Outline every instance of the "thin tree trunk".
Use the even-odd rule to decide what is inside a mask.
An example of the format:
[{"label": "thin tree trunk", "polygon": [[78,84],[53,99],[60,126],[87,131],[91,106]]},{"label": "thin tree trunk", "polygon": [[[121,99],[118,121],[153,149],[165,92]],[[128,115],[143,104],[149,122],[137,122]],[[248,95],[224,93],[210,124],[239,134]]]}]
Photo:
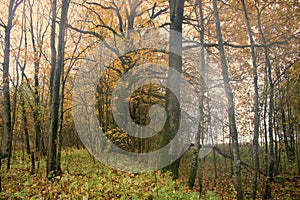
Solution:
[{"label": "thin tree trunk", "polygon": [[279,101],[278,105],[280,114],[281,114],[281,118],[280,116],[282,127],[283,137],[285,148],[286,155],[288,159],[291,159],[292,155],[291,154],[291,149],[288,137],[288,130],[286,116],[286,112],[284,106],[284,102],[285,90],[283,90],[279,85],[278,91],[279,89],[279,96],[278,94]]},{"label": "thin tree trunk", "polygon": [[[24,134],[25,138],[25,141],[24,141],[26,149],[26,153],[30,156],[30,150],[31,152],[30,145],[30,139],[28,127],[28,120],[26,114],[25,96],[24,95],[22,89],[21,91],[20,100],[22,117]],[[23,13],[22,20],[23,25],[24,39],[25,54],[25,58],[27,57],[28,53],[28,44],[26,26],[27,26],[26,7],[26,0],[24,0],[23,5],[24,5],[23,9]],[[24,88],[25,76],[25,69],[27,64],[27,60],[25,59],[22,68],[20,65],[21,75],[21,90],[23,86]]]},{"label": "thin tree trunk", "polygon": [[60,101],[59,104],[60,105],[59,112],[59,126],[58,133],[57,148],[57,152],[56,161],[57,169],[60,169],[61,154],[62,140],[62,132],[63,126],[64,108],[64,93],[65,89],[64,74],[64,65],[62,65],[61,74],[62,72],[61,78],[61,82],[63,83],[61,87]]},{"label": "thin tree trunk", "polygon": [[236,198],[239,200],[243,199],[242,183],[241,176],[241,164],[239,148],[238,137],[237,126],[236,128],[235,111],[234,98],[230,83],[228,72],[228,68],[226,58],[223,42],[222,34],[221,30],[219,14],[218,8],[216,0],[213,0],[213,4],[214,12],[216,23],[216,27],[218,42],[219,50],[221,57],[222,74],[224,83],[225,90],[227,98],[228,104],[228,108],[230,127],[230,133],[232,140],[232,145],[234,160],[234,170],[235,180]]},{"label": "thin tree trunk", "polygon": [[297,143],[296,147],[295,151],[296,151],[297,162],[298,168],[298,175],[300,175],[300,145],[299,136],[300,134],[296,134],[296,145]]},{"label": "thin tree trunk", "polygon": [[218,178],[217,167],[217,161],[215,149],[213,149],[213,158],[214,172],[214,186],[216,186],[216,182]]},{"label": "thin tree trunk", "polygon": [[[275,136],[274,145],[274,149],[275,159],[275,163],[274,174],[277,175],[279,174],[280,168],[279,170],[280,166],[280,156],[279,145],[277,144],[280,144],[280,139],[279,134],[277,130],[278,129],[279,131],[279,127],[278,122],[276,124],[276,118],[274,117],[274,127],[275,125],[274,132],[274,138]],[[274,113],[274,115],[275,117],[276,113]]]},{"label": "thin tree trunk", "polygon": [[[9,68],[10,64],[10,50],[11,44],[10,46],[11,31],[13,26],[12,22],[17,8],[20,4],[23,1],[19,0],[19,1],[12,0],[9,1],[8,18],[7,23],[5,26],[5,38],[4,51],[3,72],[3,78],[2,82],[3,92],[3,103],[4,109],[3,116],[4,120],[3,129],[3,137],[1,151],[0,155],[1,153],[2,158],[9,157],[9,158],[11,157],[12,145],[12,130],[11,113],[10,90],[9,86],[10,84]],[[10,159],[7,163],[7,169],[11,168],[10,167]]]},{"label": "thin tree trunk", "polygon": [[[34,64],[34,100],[35,104],[34,108],[33,113],[35,132],[35,145],[37,153],[44,155],[45,155],[45,152],[44,145],[42,145],[42,141],[40,121],[40,117],[39,115],[40,111],[40,107],[39,88],[39,77],[38,79],[39,73],[39,59],[37,62],[36,57]],[[38,52],[35,52],[35,58],[37,53]]]},{"label": "thin tree trunk", "polygon": [[27,118],[26,113],[25,103],[23,95],[21,97],[21,103],[20,101],[21,106],[22,118],[23,123],[23,127],[25,139],[24,144],[25,142],[26,152],[29,156],[30,154],[30,143],[28,127],[28,122]]},{"label": "thin tree trunk", "polygon": [[[23,15],[21,25],[22,29],[19,41],[18,53],[15,59],[16,63],[15,65],[16,71],[16,81],[13,77],[14,94],[13,92],[13,100],[11,108],[12,117],[11,120],[11,134],[13,137],[13,135],[15,124],[17,120],[17,111],[18,107],[17,105],[18,99],[19,81],[20,76],[19,73],[19,63],[20,55],[22,47],[24,35],[24,33],[23,29],[25,29],[24,25],[25,21],[25,2],[24,0],[22,15]],[[9,153],[7,165],[7,169],[10,169],[10,164],[12,153],[12,148],[11,148]],[[26,60],[25,63],[26,65]]]},{"label": "thin tree trunk", "polygon": [[[200,147],[200,139],[202,135],[202,139],[203,141],[204,121],[204,113],[203,109],[204,105],[205,80],[205,70],[206,72],[205,65],[205,58],[204,39],[204,32],[205,34],[204,27],[204,18],[202,1],[201,0],[197,0],[197,5],[199,6],[200,16],[200,25],[201,29],[200,36],[200,41],[201,45],[200,50],[201,50],[200,55],[201,60],[200,69],[200,89],[199,110],[199,118],[200,116],[198,130],[195,137],[195,144],[193,153],[191,170],[189,178],[189,187],[191,190],[194,186],[195,181],[198,167],[198,163]],[[199,181],[202,181],[202,178],[199,177]],[[202,191],[202,190],[201,186],[200,189],[200,195]],[[201,176],[201,172],[199,172],[198,175]],[[199,186],[203,184],[199,182]],[[201,170],[201,168],[198,169]]]},{"label": "thin tree trunk", "polygon": [[263,119],[264,135],[265,149],[264,153],[265,157],[264,156],[265,171],[267,175],[268,173],[269,157],[268,152],[269,154],[268,136],[267,123],[267,116],[268,94],[267,95],[268,87],[267,70],[265,66],[264,84],[264,95],[263,112]]},{"label": "thin tree trunk", "polygon": [[272,68],[269,56],[269,51],[267,45],[266,39],[262,29],[261,20],[261,13],[256,6],[258,13],[257,18],[258,22],[258,26],[259,32],[260,33],[263,45],[264,52],[266,63],[267,69],[267,73],[269,85],[270,94],[269,95],[269,101],[268,122],[268,134],[270,143],[269,144],[270,157],[269,161],[268,172],[269,177],[266,183],[266,187],[263,199],[270,199],[271,197],[271,183],[273,178],[274,172],[274,166],[275,162],[274,149],[273,128],[273,122],[274,102],[274,85],[272,77]]},{"label": "thin tree trunk", "polygon": [[[295,142],[294,125],[292,113],[291,103],[289,100],[287,104],[288,118],[288,132],[290,139],[290,158],[289,156],[290,161],[295,161]],[[289,91],[289,81],[288,79],[287,88],[286,90]]]},{"label": "thin tree trunk", "polygon": [[40,61],[42,54],[42,47],[43,39],[45,35],[45,33],[40,37],[41,41],[38,40],[38,45],[35,38],[35,37],[33,21],[33,5],[29,5],[30,19],[30,28],[31,40],[34,53],[34,103],[35,103],[33,111],[34,126],[35,132],[35,147],[38,154],[44,155],[46,154],[42,136],[41,135],[41,130],[40,117],[39,115],[40,111],[39,80],[39,75]]},{"label": "thin tree trunk", "polygon": [[[16,64],[16,69],[17,79],[15,84],[13,84],[14,86],[13,100],[12,102],[11,111],[12,115],[11,120],[11,133],[12,137],[11,140],[13,140],[13,135],[16,119],[17,121],[17,98],[18,93],[19,77],[18,67]],[[11,160],[12,156],[12,146],[9,150],[7,166],[7,169],[10,169]]]},{"label": "thin tree trunk", "polygon": [[251,46],[251,51],[253,70],[253,74],[254,94],[254,126],[253,147],[253,160],[255,171],[253,175],[252,197],[252,199],[256,199],[256,196],[258,184],[257,177],[258,179],[259,159],[259,145],[258,141],[259,137],[259,99],[258,84],[257,65],[254,42],[253,38],[253,34],[251,28],[250,22],[247,9],[244,0],[241,0],[243,7],[243,11],[244,11],[247,28]]},{"label": "thin tree trunk", "polygon": [[[232,140],[232,139],[230,136],[229,141],[229,152],[232,157],[233,155]],[[230,174],[233,175],[234,175],[233,159],[230,159]]]}]

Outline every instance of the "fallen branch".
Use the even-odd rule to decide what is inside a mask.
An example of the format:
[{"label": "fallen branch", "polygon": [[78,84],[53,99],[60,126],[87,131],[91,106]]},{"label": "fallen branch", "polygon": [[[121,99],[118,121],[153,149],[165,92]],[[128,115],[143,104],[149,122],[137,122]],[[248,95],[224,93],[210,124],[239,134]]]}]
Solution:
[{"label": "fallen branch", "polygon": [[[233,160],[234,158],[232,156],[228,155],[223,152],[222,151],[222,150],[215,146],[214,145],[213,150],[214,150],[222,156],[229,159]],[[253,169],[253,167],[241,160],[241,165],[247,169],[248,171],[252,173],[252,171],[255,171],[255,169]],[[260,170],[258,170],[259,173],[264,176],[267,177],[268,175],[264,172]]]}]

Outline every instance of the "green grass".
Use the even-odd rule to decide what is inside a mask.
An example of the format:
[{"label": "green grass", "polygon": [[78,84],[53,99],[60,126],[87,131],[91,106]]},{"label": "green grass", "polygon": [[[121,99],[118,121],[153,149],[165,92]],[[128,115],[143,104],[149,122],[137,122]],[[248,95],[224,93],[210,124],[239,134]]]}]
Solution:
[{"label": "green grass", "polygon": [[[0,195],[0,199],[171,199],[200,199],[197,192],[189,190],[183,182],[179,181],[173,181],[171,175],[167,173],[161,174],[159,171],[150,173],[140,174],[127,173],[119,171],[113,170],[92,159],[86,150],[81,150],[69,149],[62,152],[62,167],[64,174],[52,181],[45,179],[45,161],[40,161],[39,171],[34,174],[29,173],[31,168],[29,159],[22,160],[22,153],[16,153],[14,159],[11,170],[8,172],[2,170],[2,186],[3,191]],[[206,199],[214,199],[212,194]]]},{"label": "green grass", "polygon": [[[198,179],[196,179],[195,186],[195,190],[189,190],[186,184],[188,182],[192,153],[191,149],[181,158],[180,171],[180,179],[173,182],[171,174],[158,171],[150,173],[139,174],[123,172],[111,169],[94,160],[86,150],[66,149],[62,153],[62,165],[63,175],[51,181],[46,179],[45,164],[45,160],[36,161],[36,165],[39,165],[38,171],[31,175],[31,166],[30,159],[19,152],[14,153],[12,167],[9,172],[5,171],[6,161],[5,159],[2,164],[2,193],[0,193],[0,199],[103,199],[188,199],[199,199],[199,193],[195,191],[199,189]],[[217,178],[215,175],[213,160],[213,155],[211,152],[202,162],[200,170],[202,175],[203,187],[202,199],[207,199],[214,200],[222,198],[225,199],[235,199],[234,178],[230,172],[230,162],[227,158],[226,165],[224,158],[216,153],[217,165]],[[287,162],[284,169],[280,175],[275,177],[272,187],[272,195],[273,199],[299,199],[300,193],[300,182],[293,179],[296,168],[296,164]],[[252,172],[242,167],[242,182],[246,200],[251,197],[252,185]],[[249,154],[249,147],[244,147],[240,148],[243,155],[243,160],[251,165],[251,154]],[[258,199],[261,198],[265,188],[264,181],[264,176],[259,177]],[[261,162],[262,171],[264,166]]]}]

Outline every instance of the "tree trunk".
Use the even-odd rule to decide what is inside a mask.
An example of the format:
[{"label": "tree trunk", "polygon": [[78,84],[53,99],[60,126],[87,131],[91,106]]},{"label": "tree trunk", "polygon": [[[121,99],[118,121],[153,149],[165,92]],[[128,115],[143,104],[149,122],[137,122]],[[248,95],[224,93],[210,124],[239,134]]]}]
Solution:
[{"label": "tree trunk", "polygon": [[[47,162],[47,177],[51,177],[60,175],[61,173],[60,163],[57,158],[58,152],[57,153],[58,145],[58,139],[59,121],[60,89],[61,74],[63,69],[64,61],[64,47],[65,43],[64,39],[67,21],[67,13],[69,4],[69,0],[62,0],[61,19],[59,25],[59,31],[58,52],[57,63],[52,63],[52,67],[54,72],[52,85],[50,85],[51,89],[50,100],[50,127],[49,134]],[[53,5],[52,12],[56,12],[56,1],[54,0]],[[53,61],[57,59],[52,58]],[[55,18],[51,20],[57,20]],[[52,55],[53,57],[57,55]],[[53,37],[51,40],[52,41]]]},{"label": "tree trunk", "polygon": [[299,136],[300,134],[296,134],[296,147],[295,152],[296,150],[295,154],[296,152],[297,163],[298,171],[298,175],[300,175],[300,141]]},{"label": "tree trunk", "polygon": [[[22,125],[24,132],[24,141],[23,141],[25,145],[27,155],[30,156],[30,139],[28,127],[28,121],[26,113],[26,108],[24,92],[23,90],[24,86],[25,78],[26,78],[25,71],[27,63],[27,60],[25,59],[23,65],[24,66],[19,65],[21,72],[21,84],[19,92],[20,99],[21,115],[23,126]],[[24,0],[23,4],[22,21],[22,36],[24,32],[24,40],[25,54],[25,58],[28,56],[28,44],[26,28],[27,21],[26,12],[26,0]],[[19,41],[23,42],[22,39]],[[20,45],[21,47],[21,42]]]},{"label": "tree trunk", "polygon": [[256,199],[256,196],[258,184],[257,180],[258,176],[259,164],[259,141],[258,143],[259,135],[259,99],[258,84],[257,65],[254,42],[253,38],[253,34],[251,28],[250,21],[248,15],[248,13],[244,0],[241,0],[245,17],[249,37],[251,46],[251,51],[253,70],[253,74],[254,94],[254,120],[253,122],[254,126],[253,147],[253,160],[255,171],[253,175],[253,182],[252,199]]},{"label": "tree trunk", "polygon": [[60,168],[61,155],[62,139],[62,131],[63,127],[64,111],[64,93],[65,89],[64,74],[64,65],[62,65],[61,74],[61,82],[62,82],[60,98],[59,105],[59,126],[58,130],[57,145],[57,149],[56,164],[57,168],[61,169]]},{"label": "tree trunk", "polygon": [[264,98],[263,107],[263,118],[264,142],[265,147],[264,150],[264,157],[265,173],[268,174],[268,169],[269,157],[268,152],[269,154],[268,136],[267,123],[267,114],[268,96],[268,86],[267,71],[265,66],[264,83],[264,95],[263,100]]},{"label": "tree trunk", "polygon": [[217,161],[215,149],[213,149],[213,158],[214,172],[214,186],[216,186],[216,182],[218,178],[217,167]]},{"label": "tree trunk", "polygon": [[[37,45],[36,42],[34,30],[33,19],[33,6],[31,5],[29,6],[30,18],[30,28],[31,40],[34,53],[34,103],[35,103],[33,111],[34,126],[35,132],[35,145],[36,151],[40,154],[45,155],[45,152],[44,145],[41,145],[42,141],[41,132],[40,118],[39,114],[40,110],[40,106],[39,87],[39,69],[40,61],[42,53],[42,46],[41,44]],[[40,42],[44,42],[42,38]]]},{"label": "tree trunk", "polygon": [[[205,83],[205,70],[206,72],[205,65],[205,58],[204,39],[204,35],[205,31],[204,30],[205,26],[202,1],[200,0],[197,3],[199,7],[200,15],[200,25],[201,29],[200,36],[201,50],[200,55],[201,59],[200,68],[200,91],[199,108],[199,112],[200,116],[198,129],[197,133],[195,137],[195,143],[193,155],[192,159],[192,163],[191,170],[189,178],[189,186],[191,190],[194,186],[195,180],[197,172],[199,155],[200,147],[200,139],[202,135],[202,139],[203,141],[204,121],[204,109],[203,111],[204,103]],[[202,180],[199,176],[199,181],[203,181]],[[201,176],[201,173],[200,172],[197,174]],[[202,192],[200,188],[200,193]],[[201,170],[201,168],[198,169]]]},{"label": "tree trunk", "polygon": [[[7,23],[5,26],[5,38],[4,51],[3,72],[3,78],[2,82],[3,92],[3,103],[4,109],[3,116],[4,120],[3,129],[3,137],[1,150],[1,154],[2,158],[9,157],[11,156],[12,146],[12,133],[11,112],[10,91],[9,85],[10,85],[9,67],[10,65],[10,50],[11,44],[10,46],[11,31],[13,26],[12,22],[17,8],[20,5],[21,1],[10,0],[9,3],[8,18]],[[10,166],[10,162],[7,163],[7,167],[9,170]]]},{"label": "tree trunk", "polygon": [[285,95],[285,93],[284,91],[280,91],[283,89],[279,88],[279,97],[278,95],[279,100],[279,104],[278,104],[281,115],[281,120],[283,136],[284,143],[285,147],[286,155],[288,159],[292,160],[291,149],[288,137],[288,130],[286,116],[284,105],[283,99]]},{"label": "tree trunk", "polygon": [[26,152],[29,156],[30,154],[30,143],[28,127],[28,122],[27,118],[26,113],[25,103],[23,95],[21,97],[21,103],[20,101],[21,106],[22,118],[23,123],[23,127],[25,139],[24,144],[25,142]]},{"label": "tree trunk", "polygon": [[[289,100],[287,104],[288,117],[287,122],[288,120],[288,132],[290,139],[290,154],[289,152],[290,157],[289,158],[291,162],[295,161],[295,142],[294,125],[292,113],[291,103]],[[289,81],[288,79],[287,88],[287,92],[289,89]]]},{"label": "tree trunk", "polygon": [[234,160],[234,172],[235,180],[236,198],[240,200],[243,199],[243,195],[241,177],[241,164],[239,148],[238,137],[237,126],[236,128],[235,111],[234,98],[230,83],[228,72],[228,68],[226,58],[223,42],[222,34],[221,30],[219,14],[218,8],[216,0],[213,0],[213,4],[214,12],[216,23],[216,27],[218,42],[219,50],[221,57],[222,73],[224,85],[228,103],[228,108],[230,127],[230,134],[232,141],[232,145]]},{"label": "tree trunk", "polygon": [[270,92],[269,97],[269,101],[268,122],[268,126],[269,146],[270,155],[269,160],[268,173],[269,177],[266,183],[266,187],[263,199],[270,199],[271,197],[271,182],[273,178],[274,172],[274,166],[275,162],[274,149],[273,128],[273,122],[274,102],[274,84],[272,78],[272,68],[269,56],[269,51],[267,45],[266,39],[262,29],[261,20],[261,12],[259,11],[257,7],[256,6],[258,13],[257,18],[258,22],[258,26],[259,32],[260,33],[263,45],[265,59],[266,61],[267,76],[269,85]]},{"label": "tree trunk", "polygon": [[50,99],[50,123],[49,138],[48,142],[47,159],[47,165],[46,167],[47,177],[51,176],[56,174],[49,174],[55,172],[56,151],[56,143],[57,131],[52,129],[54,129],[53,124],[55,121],[53,114],[53,95],[54,81],[54,77],[56,66],[56,47],[55,43],[56,25],[56,20],[57,4],[57,0],[53,0],[52,3],[52,7],[51,34],[50,42],[51,48],[51,63],[50,80],[50,84],[49,88],[50,92],[49,97],[50,95],[49,101]]},{"label": "tree trunk", "polygon": [[[274,130],[274,135],[275,139],[274,144],[275,142],[274,147],[274,151],[275,157],[274,155],[275,161],[274,174],[277,175],[279,174],[280,168],[279,170],[280,164],[280,154],[279,145],[281,140],[280,139],[279,134],[277,130],[278,128],[279,130],[278,125],[277,126]],[[274,124],[276,127],[276,120],[274,116]],[[274,115],[276,115],[275,112]]]},{"label": "tree trunk", "polygon": [[[180,81],[180,77],[177,76],[178,73],[173,74],[172,71],[169,71],[167,83],[167,88],[171,84],[175,89],[171,92],[175,93],[171,94],[169,90],[166,91],[166,105],[167,119],[163,138],[162,139],[162,146],[164,146],[169,143],[169,142],[174,136],[178,129],[180,112],[179,103],[175,95],[177,93],[180,97]],[[182,71],[182,35],[177,34],[173,32],[170,32],[170,46],[169,63],[169,67],[174,69],[181,73]],[[171,25],[170,29],[177,32],[182,33],[182,26],[184,7],[184,0],[169,0]],[[177,179],[179,175],[178,172],[179,170],[180,158],[173,163],[164,169],[166,170],[171,170],[173,174],[173,178]]]}]

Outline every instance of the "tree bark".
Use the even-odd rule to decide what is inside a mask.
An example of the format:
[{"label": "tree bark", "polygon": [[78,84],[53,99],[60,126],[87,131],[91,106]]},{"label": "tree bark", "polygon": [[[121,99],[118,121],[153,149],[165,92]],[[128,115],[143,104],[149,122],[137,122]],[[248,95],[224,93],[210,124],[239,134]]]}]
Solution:
[{"label": "tree bark", "polygon": [[226,94],[228,103],[228,108],[230,127],[230,135],[232,140],[232,144],[234,160],[234,170],[235,182],[236,198],[239,200],[243,199],[242,183],[241,178],[241,164],[239,148],[238,137],[238,133],[236,125],[235,112],[234,98],[230,83],[228,72],[228,68],[226,58],[223,42],[222,34],[221,30],[219,14],[218,8],[216,0],[213,0],[214,16],[215,14],[216,25],[217,37],[219,46],[219,50],[221,57],[222,75]]},{"label": "tree bark", "polygon": [[26,152],[29,156],[30,154],[30,143],[28,127],[28,120],[27,120],[25,104],[24,98],[25,97],[21,96],[21,103],[20,101],[22,113],[23,128],[24,132],[25,139],[24,143],[25,141]]},{"label": "tree bark", "polygon": [[265,66],[264,73],[264,86],[263,103],[263,121],[264,139],[264,146],[265,144],[264,151],[264,158],[265,172],[268,173],[268,169],[269,157],[268,153],[269,151],[268,137],[267,122],[267,115],[268,97],[268,86],[267,71]]},{"label": "tree bark", "polygon": [[270,93],[269,96],[269,100],[268,121],[268,126],[269,146],[270,155],[269,159],[268,174],[269,176],[267,180],[266,185],[265,192],[263,198],[266,199],[270,199],[271,197],[271,183],[273,178],[274,172],[274,166],[275,162],[274,149],[273,128],[273,123],[274,103],[274,83],[272,77],[272,68],[269,55],[269,51],[264,33],[263,33],[261,21],[261,11],[258,10],[258,7],[256,7],[258,15],[257,14],[258,27],[260,35],[262,40],[266,65],[267,75]]},{"label": "tree bark", "polygon": [[[13,18],[15,15],[16,10],[22,1],[10,0],[9,2],[8,13],[8,17],[7,24],[4,26],[5,30],[4,58],[3,65],[3,78],[2,82],[3,92],[3,103],[4,109],[3,116],[4,120],[3,129],[3,137],[1,150],[0,155],[1,153],[2,158],[9,157],[11,156],[12,146],[12,128],[11,113],[10,90],[10,79],[9,72],[10,62],[11,32],[13,25]],[[8,162],[7,167],[9,170],[10,166],[10,162]]]},{"label": "tree bark", "polygon": [[[194,151],[193,150],[192,164],[189,179],[189,188],[191,189],[194,187],[196,175],[197,174],[199,154],[200,148],[200,140],[202,136],[202,140],[203,142],[204,122],[204,108],[203,110],[204,104],[205,82],[205,75],[206,71],[205,64],[206,66],[205,59],[205,55],[204,42],[205,24],[203,10],[202,0],[197,0],[197,5],[199,6],[200,18],[200,29],[201,27],[200,36],[200,43],[202,44],[200,47],[200,56],[201,60],[200,67],[200,89],[199,110],[199,118],[200,116],[198,130],[195,137],[195,146],[193,147]],[[201,176],[201,174],[199,171],[198,175]],[[199,176],[199,180],[201,181],[202,180]],[[200,188],[200,193],[202,192]],[[201,168],[198,169],[201,170]],[[199,184],[202,185],[202,183]]]},{"label": "tree bark", "polygon": [[[30,145],[30,139],[28,127],[28,120],[26,114],[26,109],[25,98],[23,89],[25,80],[25,71],[27,63],[27,61],[25,58],[23,66],[19,65],[20,66],[21,74],[21,84],[19,92],[20,92],[20,103],[21,109],[22,119],[24,134],[24,141],[23,141],[25,145],[27,155],[30,156],[30,150],[31,152]],[[24,0],[23,4],[22,23],[22,32],[24,33],[24,37],[25,57],[26,58],[28,54],[28,44],[26,28],[27,21],[26,12],[26,0]]]},{"label": "tree bark", "polygon": [[255,171],[253,175],[252,197],[252,199],[256,199],[256,196],[258,184],[257,178],[258,180],[259,160],[259,141],[258,143],[259,135],[259,97],[258,84],[257,65],[257,61],[255,51],[255,46],[249,18],[247,9],[244,0],[241,0],[245,17],[248,33],[250,41],[253,70],[253,76],[254,96],[254,120],[253,122],[254,126],[253,147],[253,160]]},{"label": "tree bark", "polygon": [[286,116],[286,112],[284,106],[284,97],[286,94],[284,90],[279,85],[278,91],[279,89],[279,96],[278,94],[279,101],[279,105],[278,103],[279,109],[279,111],[281,115],[281,120],[283,136],[284,143],[285,147],[286,155],[288,159],[292,160],[292,155],[291,150],[292,152],[290,145],[288,137],[288,128],[287,126],[289,122],[287,124]]},{"label": "tree bark", "polygon": [[[55,171],[56,151],[56,145],[57,131],[52,129],[56,128],[52,126],[54,125],[52,124],[56,121],[55,120],[53,116],[53,107],[54,107],[53,103],[53,99],[54,77],[56,66],[56,58],[57,60],[56,51],[55,39],[56,29],[56,20],[57,4],[57,0],[53,0],[52,3],[52,8],[51,13],[52,11],[51,28],[50,44],[51,46],[51,63],[50,80],[50,84],[49,88],[50,94],[49,93],[50,99],[49,97],[50,103],[50,125],[49,136],[47,154],[47,164],[46,169],[47,177],[54,176],[55,176]],[[52,173],[54,174],[49,174]]]},{"label": "tree bark", "polygon": [[[289,146],[290,148],[289,157],[290,155],[289,160],[293,162],[294,160],[295,162],[295,141],[294,126],[291,103],[289,100],[287,104],[287,108],[288,120],[287,118],[288,126],[288,134],[290,139],[290,143]],[[290,89],[290,80],[286,80],[288,81],[286,86],[286,90],[289,91]],[[289,94],[287,94],[287,99],[289,96]]]},{"label": "tree bark", "polygon": [[[51,100],[50,107],[50,127],[49,134],[47,162],[47,177],[51,178],[51,177],[60,175],[62,173],[60,165],[60,161],[57,159],[58,151],[57,153],[58,147],[58,140],[59,120],[60,90],[61,74],[63,69],[64,63],[64,49],[65,43],[64,39],[67,22],[67,15],[69,4],[69,0],[62,0],[61,19],[59,25],[58,48],[57,63],[52,63],[52,67],[54,72],[53,79],[53,85],[50,85],[52,92],[50,95]],[[53,8],[52,12],[56,12],[56,5],[55,0],[53,2]],[[51,58],[55,61],[56,59]],[[53,57],[57,55],[52,55]],[[55,18],[51,20],[55,20]]]},{"label": "tree bark", "polygon": [[40,61],[42,54],[42,45],[45,33],[40,37],[42,37],[40,41],[38,41],[38,45],[35,38],[35,37],[33,21],[33,5],[29,5],[30,19],[30,28],[31,40],[34,53],[34,103],[35,103],[33,111],[34,128],[35,132],[35,145],[36,151],[40,154],[44,155],[46,154],[42,136],[41,137],[41,133],[40,114],[39,116],[40,111],[40,107],[39,86],[39,75]]},{"label": "tree bark", "polygon": [[[184,8],[184,4],[185,0],[169,0],[171,25],[170,26],[171,31],[170,34],[170,46],[169,63],[169,67],[174,69],[181,73],[182,71],[182,34],[177,34],[182,32],[182,25]],[[162,147],[169,143],[170,139],[172,139],[178,130],[180,112],[179,103],[175,95],[177,93],[180,97],[180,81],[180,77],[177,76],[177,74],[173,74],[172,71],[169,71],[167,82],[167,88],[169,85],[173,85],[174,90],[171,92],[175,93],[173,94],[168,90],[166,92],[166,107],[167,117],[165,129],[164,134],[162,140]],[[179,171],[180,158],[164,169],[166,170],[171,170],[173,174],[173,178],[177,179],[179,175],[178,173]],[[176,31],[177,33],[171,32]]]}]

